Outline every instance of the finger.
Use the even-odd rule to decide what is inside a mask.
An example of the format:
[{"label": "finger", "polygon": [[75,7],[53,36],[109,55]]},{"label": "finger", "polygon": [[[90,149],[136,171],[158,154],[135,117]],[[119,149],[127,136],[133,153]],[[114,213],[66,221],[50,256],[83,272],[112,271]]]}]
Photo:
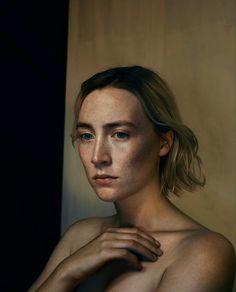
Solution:
[{"label": "finger", "polygon": [[119,249],[127,249],[152,261],[156,261],[158,257],[157,255],[153,253],[150,249],[138,242],[134,240],[119,240],[115,239],[117,240],[108,240],[102,244],[106,246],[104,247]]},{"label": "finger", "polygon": [[127,240],[134,241],[140,244],[141,244],[151,251],[153,253],[159,256],[161,256],[163,253],[160,249],[158,244],[153,240],[148,240],[150,239],[142,236],[142,235],[135,233],[125,233],[111,232],[107,234],[107,239],[110,240],[115,240],[113,239],[120,240]]},{"label": "finger", "polygon": [[106,250],[108,251],[108,252],[113,259],[121,259],[126,260],[129,264],[129,265],[138,270],[141,270],[142,268],[140,261],[139,262],[138,257],[131,252],[126,249],[111,248]]},{"label": "finger", "polygon": [[138,244],[143,246],[147,249],[151,251],[153,253],[159,256],[162,254],[158,245],[156,245],[156,243],[147,239],[142,236],[141,236],[138,234],[131,234],[128,233],[124,234],[119,234],[119,236],[117,236],[117,240],[128,240],[132,242],[134,242],[134,244]]},{"label": "finger", "polygon": [[149,234],[143,230],[142,230],[139,228],[134,227],[130,228],[127,227],[123,228],[109,228],[105,231],[116,233],[125,233],[123,234],[129,233],[134,234],[138,234],[143,237],[153,242],[157,245],[160,246],[160,242],[159,242],[153,237]]}]

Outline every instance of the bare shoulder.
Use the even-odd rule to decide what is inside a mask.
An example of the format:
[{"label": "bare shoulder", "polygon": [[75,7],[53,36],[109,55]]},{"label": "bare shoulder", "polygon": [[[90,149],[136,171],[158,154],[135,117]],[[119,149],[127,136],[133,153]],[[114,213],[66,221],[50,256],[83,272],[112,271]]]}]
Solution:
[{"label": "bare shoulder", "polygon": [[203,228],[186,237],[176,249],[175,253],[176,255],[174,260],[166,270],[160,287],[161,287],[160,291],[166,291],[167,287],[169,291],[173,291],[168,287],[168,282],[174,283],[180,290],[176,291],[199,291],[197,292],[206,291],[231,291],[234,279],[235,269],[235,251],[233,246],[230,241],[220,234]]},{"label": "bare shoulder", "polygon": [[64,235],[67,239],[67,244],[70,249],[70,253],[72,253],[76,250],[95,238],[105,231],[105,229],[111,226],[112,218],[114,216],[110,216],[106,217],[93,217],[80,220],[77,221],[68,228]]},{"label": "bare shoulder", "polygon": [[53,251],[44,269],[30,289],[27,291],[36,291],[38,287],[42,284],[55,269],[64,259],[68,257],[75,251],[96,237],[107,227],[108,227],[112,219],[112,215],[111,217],[97,218],[91,218],[80,220],[71,225],[64,233],[59,242]]},{"label": "bare shoulder", "polygon": [[209,265],[210,266],[216,266],[215,264],[220,262],[232,267],[235,263],[235,251],[233,246],[227,238],[220,234],[206,229],[203,229],[199,231],[192,234],[191,236],[187,237],[180,249],[182,255],[186,254],[187,255],[196,258],[196,261],[205,261],[205,266]]}]

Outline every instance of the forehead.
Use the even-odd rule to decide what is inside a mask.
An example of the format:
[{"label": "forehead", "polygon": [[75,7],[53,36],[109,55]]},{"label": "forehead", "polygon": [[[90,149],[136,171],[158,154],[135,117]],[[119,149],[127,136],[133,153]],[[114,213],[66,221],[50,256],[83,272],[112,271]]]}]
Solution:
[{"label": "forehead", "polygon": [[85,99],[80,110],[79,115],[79,120],[90,122],[96,122],[100,121],[105,123],[109,121],[116,120],[130,120],[138,122],[142,122],[147,119],[144,113],[141,105],[137,97],[132,93],[127,90],[109,87],[110,88],[99,89],[95,90],[88,95]]}]

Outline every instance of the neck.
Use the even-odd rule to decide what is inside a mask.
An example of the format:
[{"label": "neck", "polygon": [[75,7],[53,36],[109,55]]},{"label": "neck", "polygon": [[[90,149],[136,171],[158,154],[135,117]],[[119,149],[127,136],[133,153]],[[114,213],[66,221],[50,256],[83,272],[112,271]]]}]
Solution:
[{"label": "neck", "polygon": [[143,228],[148,231],[155,231],[159,229],[163,229],[165,225],[167,218],[167,214],[170,213],[171,208],[170,203],[168,199],[161,195],[159,185],[153,184],[147,188],[120,201],[115,202],[115,207],[117,212],[116,217],[116,225],[120,227],[122,226],[129,227],[134,227],[134,226]]}]

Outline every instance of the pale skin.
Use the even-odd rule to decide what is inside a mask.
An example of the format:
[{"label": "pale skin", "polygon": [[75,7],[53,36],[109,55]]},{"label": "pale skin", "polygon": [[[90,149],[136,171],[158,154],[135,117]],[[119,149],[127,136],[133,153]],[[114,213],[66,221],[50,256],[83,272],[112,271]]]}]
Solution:
[{"label": "pale skin", "polygon": [[[159,175],[159,162],[161,157],[167,155],[173,142],[173,134],[170,130],[164,139],[159,138],[154,131],[150,122],[145,115],[138,100],[133,94],[126,90],[108,87],[100,90],[95,90],[86,97],[79,114],[78,125],[78,151],[89,181],[100,199],[114,203],[117,211],[116,215],[108,217],[84,219],[72,225],[64,235],[51,256],[43,272],[28,291],[55,291],[60,292],[73,291],[77,286],[78,291],[104,291],[187,292],[221,292],[231,291],[235,267],[235,256],[233,247],[228,240],[221,235],[207,229],[184,214],[173,205],[166,197],[162,196]],[[106,175],[100,177],[95,175]]]}]

